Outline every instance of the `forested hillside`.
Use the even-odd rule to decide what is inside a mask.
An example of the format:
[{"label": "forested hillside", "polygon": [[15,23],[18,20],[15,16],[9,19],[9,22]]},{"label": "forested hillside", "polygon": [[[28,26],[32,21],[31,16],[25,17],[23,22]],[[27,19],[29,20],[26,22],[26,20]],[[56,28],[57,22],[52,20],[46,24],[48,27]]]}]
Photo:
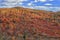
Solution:
[{"label": "forested hillside", "polygon": [[54,39],[59,40],[60,40],[59,36],[60,38],[60,12],[53,12],[41,10],[37,10],[25,8],[19,7],[15,7],[13,8],[0,8],[0,40],[48,40],[46,39],[50,40],[48,39],[52,40],[56,40]]}]

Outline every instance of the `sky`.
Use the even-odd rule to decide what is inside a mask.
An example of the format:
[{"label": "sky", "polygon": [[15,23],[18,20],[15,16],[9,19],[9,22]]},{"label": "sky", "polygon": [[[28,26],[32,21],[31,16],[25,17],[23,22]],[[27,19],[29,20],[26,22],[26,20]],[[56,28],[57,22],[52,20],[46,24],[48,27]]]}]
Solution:
[{"label": "sky", "polygon": [[28,8],[36,9],[43,10],[56,11],[60,11],[60,0],[0,0],[0,8],[9,8],[19,6],[23,7]]}]

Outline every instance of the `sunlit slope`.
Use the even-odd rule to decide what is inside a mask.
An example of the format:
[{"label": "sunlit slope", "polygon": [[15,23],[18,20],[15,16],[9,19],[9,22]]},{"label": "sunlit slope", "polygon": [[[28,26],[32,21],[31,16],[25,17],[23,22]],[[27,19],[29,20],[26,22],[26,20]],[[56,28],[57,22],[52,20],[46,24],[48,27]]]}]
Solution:
[{"label": "sunlit slope", "polygon": [[[8,36],[11,36],[13,40],[13,37],[16,37],[17,35],[24,35],[25,32],[30,35],[34,36],[36,34],[40,36],[40,35],[43,35],[43,36],[48,36],[48,37],[60,37],[60,12],[49,12],[49,11],[44,11],[44,10],[33,10],[34,9],[20,8],[20,7],[15,7],[15,8],[2,8],[0,9],[0,28],[2,29],[0,31],[2,33],[3,36],[3,33],[6,33]],[[39,34],[41,34],[39,35]]]}]

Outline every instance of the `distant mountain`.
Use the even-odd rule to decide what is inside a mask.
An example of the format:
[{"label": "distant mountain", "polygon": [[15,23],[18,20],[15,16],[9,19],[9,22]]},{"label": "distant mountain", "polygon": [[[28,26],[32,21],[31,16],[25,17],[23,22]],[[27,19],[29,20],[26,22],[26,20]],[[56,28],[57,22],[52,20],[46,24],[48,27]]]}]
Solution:
[{"label": "distant mountain", "polygon": [[[60,12],[45,11],[45,10],[34,10],[35,9],[23,8],[23,7],[14,7],[14,8],[0,8],[0,27],[1,29],[0,29],[0,32],[1,34],[0,35],[5,36],[4,38],[6,38],[7,39],[8,37],[11,36],[11,40],[18,40],[18,38],[21,36],[22,37],[21,39],[23,38],[23,39],[29,38],[30,37],[30,38],[32,37],[35,38],[35,35],[36,37],[42,37],[43,36],[43,37],[48,37],[48,38],[51,37],[51,38],[57,38],[60,37]],[[36,38],[39,39],[39,38]],[[42,40],[43,38],[41,39]],[[6,35],[6,36],[5,35]],[[19,40],[20,40],[20,39]]]}]

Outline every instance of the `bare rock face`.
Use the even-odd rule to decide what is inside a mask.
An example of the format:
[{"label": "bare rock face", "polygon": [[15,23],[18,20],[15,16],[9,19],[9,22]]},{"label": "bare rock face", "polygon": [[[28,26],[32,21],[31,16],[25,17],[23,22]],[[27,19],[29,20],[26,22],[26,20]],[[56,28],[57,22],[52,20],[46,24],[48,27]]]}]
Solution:
[{"label": "bare rock face", "polygon": [[42,10],[36,10],[24,8],[14,7],[16,8],[4,8],[0,9],[0,40],[60,40],[60,12],[50,12]]}]

